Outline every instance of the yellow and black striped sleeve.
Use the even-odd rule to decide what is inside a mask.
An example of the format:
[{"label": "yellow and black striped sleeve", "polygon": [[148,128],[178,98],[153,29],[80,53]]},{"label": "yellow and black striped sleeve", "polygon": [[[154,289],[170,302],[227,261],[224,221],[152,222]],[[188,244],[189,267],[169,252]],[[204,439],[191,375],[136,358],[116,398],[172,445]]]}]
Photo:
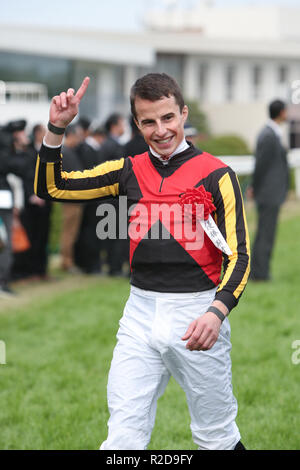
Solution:
[{"label": "yellow and black striped sleeve", "polygon": [[227,170],[218,180],[217,184],[216,197],[214,202],[217,208],[217,223],[232,252],[232,255],[224,255],[223,272],[222,280],[217,290],[216,299],[222,301],[230,310],[237,305],[239,299],[245,288],[250,272],[250,246],[248,230],[243,200],[238,180],[236,175],[231,169]]},{"label": "yellow and black striped sleeve", "polygon": [[44,199],[48,199],[56,201],[79,201],[96,200],[105,197],[119,196],[119,187],[121,174],[125,163],[125,158],[105,162],[90,170],[66,172],[62,170],[62,161],[61,148],[50,148],[43,145],[37,158],[34,186],[34,190],[36,195]]}]

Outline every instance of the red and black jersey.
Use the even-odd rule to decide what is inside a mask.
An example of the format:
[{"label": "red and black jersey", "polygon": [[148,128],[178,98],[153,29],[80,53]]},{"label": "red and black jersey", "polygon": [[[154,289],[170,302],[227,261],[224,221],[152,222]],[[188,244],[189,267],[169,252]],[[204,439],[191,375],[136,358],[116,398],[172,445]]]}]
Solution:
[{"label": "red and black jersey", "polygon": [[[161,292],[190,292],[203,291],[218,286],[216,299],[220,300],[231,310],[237,303],[245,287],[249,273],[249,240],[244,208],[238,181],[234,172],[220,160],[189,145],[188,149],[172,157],[166,166],[149,152],[132,157],[105,162],[92,169],[81,172],[62,172],[60,149],[53,149],[42,146],[37,162],[35,184],[35,192],[39,197],[62,201],[84,201],[92,199],[96,200],[114,196],[126,196],[129,206],[135,205],[135,214],[129,216],[131,284],[143,289]],[[163,205],[167,214],[172,205],[178,203],[180,195],[190,188],[202,186],[211,193],[216,210],[212,215],[232,252],[230,256],[224,255],[211,241],[204,232],[203,244],[200,249],[190,249],[185,236],[176,232],[174,219],[171,211],[167,223],[160,210],[153,213],[152,208]],[[137,213],[139,221],[139,228],[133,237],[130,230],[136,221]],[[142,218],[143,208],[147,209]],[[136,209],[140,207],[140,214]]]}]

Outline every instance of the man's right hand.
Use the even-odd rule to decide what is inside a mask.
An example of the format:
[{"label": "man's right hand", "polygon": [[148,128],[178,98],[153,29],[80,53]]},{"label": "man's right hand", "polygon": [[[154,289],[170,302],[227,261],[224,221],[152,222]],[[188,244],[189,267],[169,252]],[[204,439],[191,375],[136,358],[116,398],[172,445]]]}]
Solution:
[{"label": "man's right hand", "polygon": [[62,92],[61,94],[54,97],[51,102],[49,118],[51,123],[55,126],[63,128],[67,127],[74,118],[78,113],[79,104],[87,89],[89,84],[90,78],[86,76],[76,94],[75,93],[74,89],[70,88],[67,92]]}]

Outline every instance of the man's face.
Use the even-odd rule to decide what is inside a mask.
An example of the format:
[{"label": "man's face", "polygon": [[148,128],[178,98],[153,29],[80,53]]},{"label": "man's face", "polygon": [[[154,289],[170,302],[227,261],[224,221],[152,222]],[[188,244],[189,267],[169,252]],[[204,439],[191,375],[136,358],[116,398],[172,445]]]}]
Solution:
[{"label": "man's face", "polygon": [[288,117],[287,110],[287,108],[285,108],[281,111],[280,115],[280,119],[282,123],[283,122],[287,121]]},{"label": "man's face", "polygon": [[184,138],[184,124],[188,115],[188,109],[185,105],[181,113],[174,96],[164,97],[154,102],[137,97],[135,100],[135,106],[137,118],[136,123],[142,134],[147,144],[156,152],[162,156],[169,156],[175,151]]},{"label": "man's face", "polygon": [[20,150],[20,149],[24,149],[28,146],[30,142],[25,130],[21,130],[23,131],[15,131],[13,134],[13,136],[15,147],[16,148]]}]

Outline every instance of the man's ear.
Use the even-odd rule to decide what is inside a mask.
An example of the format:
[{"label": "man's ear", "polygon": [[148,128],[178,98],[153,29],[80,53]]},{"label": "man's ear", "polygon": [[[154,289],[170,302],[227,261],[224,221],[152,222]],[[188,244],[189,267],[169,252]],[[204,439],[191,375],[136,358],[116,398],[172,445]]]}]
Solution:
[{"label": "man's ear", "polygon": [[181,113],[184,121],[185,123],[188,117],[189,112],[187,104],[186,106],[185,104],[182,110],[182,113]]},{"label": "man's ear", "polygon": [[141,131],[141,129],[139,123],[135,117],[134,116],[134,121],[139,130]]}]

